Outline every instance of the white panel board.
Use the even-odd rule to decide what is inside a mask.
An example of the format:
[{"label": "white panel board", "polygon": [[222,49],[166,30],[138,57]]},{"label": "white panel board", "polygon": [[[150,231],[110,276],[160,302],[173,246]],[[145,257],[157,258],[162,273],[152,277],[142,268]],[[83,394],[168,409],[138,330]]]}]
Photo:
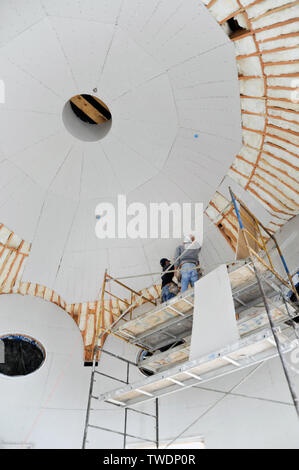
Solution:
[{"label": "white panel board", "polygon": [[19,151],[12,156],[11,159],[18,168],[22,169],[25,174],[30,175],[30,178],[42,188],[47,189],[59,172],[61,167],[71,151],[72,145],[70,140],[65,132],[58,132],[26,148]]},{"label": "white panel board", "polygon": [[0,207],[0,220],[3,221],[8,228],[13,228],[13,231],[26,241],[31,242],[33,238],[36,228],[44,199],[45,199],[46,191],[28,177],[24,177],[23,179],[17,181],[15,185],[11,185],[10,189],[1,200]]},{"label": "white panel board", "polygon": [[[1,109],[12,109],[15,111],[23,110],[24,111],[40,112],[50,114],[58,114],[60,117],[61,109],[61,101],[57,94],[29,74],[13,63],[6,57],[2,55],[0,59],[1,80],[3,80],[5,84],[5,103],[1,103]],[[1,31],[4,24],[3,20],[1,23]]]},{"label": "white panel board", "polygon": [[77,91],[70,67],[66,60],[63,50],[56,33],[48,19],[46,18],[28,29],[22,34],[5,46],[2,50],[3,54],[13,63],[18,65],[23,71],[32,76],[65,100],[76,94]]},{"label": "white panel board", "polygon": [[122,180],[122,186],[126,193],[134,189],[148,180],[153,176],[159,172],[151,165],[139,154],[123,143],[120,139],[108,136],[108,138],[102,141],[102,147],[110,162],[118,180]]},{"label": "white panel board", "polygon": [[1,131],[0,140],[1,146],[7,157],[11,156],[18,152],[20,152],[28,147],[33,145],[57,133],[61,128],[61,123],[55,114],[42,114],[29,111],[23,111],[5,110],[1,108],[0,111],[0,125]]},{"label": "white panel board", "polygon": [[190,355],[190,360],[193,360],[201,356],[205,355],[236,342],[240,339],[238,332],[234,306],[231,289],[228,273],[225,265],[222,265],[195,283],[194,289],[195,293],[195,303]]},{"label": "white panel board", "polygon": [[[239,88],[234,48],[229,39],[201,2],[174,0],[27,0],[25,8],[20,0],[1,0],[0,15],[5,24],[0,32],[0,68],[6,91],[6,101],[0,105],[0,221],[33,244],[24,279],[54,286],[70,300],[81,298],[88,300],[98,292],[99,279],[105,266],[122,275],[159,270],[159,257],[172,257],[176,241],[143,240],[140,258],[131,266],[124,261],[123,250],[129,247],[135,259],[140,252],[140,241],[116,239],[98,240],[95,235],[95,208],[100,201],[116,203],[117,195],[126,193],[130,202],[202,202],[207,205],[241,145]],[[67,100],[77,93],[94,93],[108,105],[112,115],[111,132],[100,142],[80,142],[65,129],[61,114]],[[138,289],[150,282],[151,278],[130,279],[130,285]],[[211,260],[208,251],[214,250],[210,243],[202,255]]]},{"label": "white panel board", "polygon": [[88,20],[111,24],[115,23],[119,14],[120,8],[122,4],[122,0],[70,0],[42,0],[41,2],[46,11],[49,16],[80,18]]},{"label": "white panel board", "polygon": [[51,17],[50,21],[58,36],[60,43],[63,44],[63,50],[66,56],[68,62],[73,73],[74,79],[80,91],[85,90],[91,91],[96,86],[101,74],[111,42],[114,30],[113,25],[100,25],[96,22],[76,19]]},{"label": "white panel board", "polygon": [[41,20],[45,15],[39,0],[27,0],[24,2],[17,0],[1,0],[1,19],[0,42],[1,46],[27,29],[27,28]]},{"label": "white panel board", "polygon": [[25,268],[23,281],[28,281],[35,282],[53,289],[54,284],[69,235],[77,206],[75,202],[54,195],[49,192],[48,196],[42,208],[36,234],[34,238],[31,253]]},{"label": "white panel board", "polygon": [[160,65],[158,61],[141,48],[138,44],[134,42],[124,30],[118,29],[115,33],[106,61],[98,88],[101,90],[105,90],[105,94],[110,100],[114,99],[131,90],[162,73],[165,69]]},{"label": "white panel board", "polygon": [[108,254],[106,249],[101,249],[97,251],[71,252],[65,251],[61,261],[61,265],[54,284],[54,290],[59,293],[67,303],[85,302],[93,301],[98,299],[104,276],[105,269],[108,267]]},{"label": "white panel board", "polygon": [[13,378],[0,374],[1,397],[0,410],[2,418],[0,424],[1,446],[2,442],[19,443],[32,443],[35,448],[80,447],[82,440],[82,434],[89,383],[90,369],[83,367],[83,343],[81,334],[76,324],[68,314],[52,303],[28,296],[12,295],[1,295],[0,304],[0,334],[15,332],[31,336],[41,342],[46,351],[46,358],[44,364],[34,373]]}]

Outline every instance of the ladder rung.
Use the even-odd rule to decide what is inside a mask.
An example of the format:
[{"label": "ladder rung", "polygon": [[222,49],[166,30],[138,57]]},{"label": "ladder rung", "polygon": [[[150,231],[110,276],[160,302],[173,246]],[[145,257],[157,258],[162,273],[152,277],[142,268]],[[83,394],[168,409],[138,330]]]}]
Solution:
[{"label": "ladder rung", "polygon": [[185,298],[180,299],[182,300],[186,303],[187,303],[193,307],[194,307],[194,304],[192,302]]},{"label": "ladder rung", "polygon": [[135,408],[126,407],[126,409],[137,413],[140,414],[141,414],[151,417],[155,419],[157,419],[157,416],[149,413],[146,413],[146,412],[134,409]]},{"label": "ladder rung", "polygon": [[148,439],[145,438],[141,436],[137,436],[121,432],[98,426],[90,424],[88,424],[89,427],[97,429],[102,430],[113,433],[118,434],[124,436],[130,437],[135,439],[139,439],[142,441],[150,442],[152,443],[156,443],[156,441]]},{"label": "ladder rung", "polygon": [[175,308],[169,305],[169,306],[166,307],[162,310],[170,309],[177,313],[181,316],[184,316],[184,313],[181,312]]},{"label": "ladder rung", "polygon": [[171,382],[180,386],[185,387],[185,384],[177,380],[170,377],[166,379],[170,381],[171,381]]},{"label": "ladder rung", "polygon": [[154,396],[153,394],[141,389],[137,388],[136,387],[135,391],[148,396],[152,397]]},{"label": "ladder rung", "polygon": [[104,349],[100,346],[98,346],[97,349],[103,353],[115,358],[121,361],[134,366],[138,366],[138,364],[122,357]]},{"label": "ladder rung", "polygon": [[122,402],[114,399],[108,399],[104,401],[109,402],[116,405],[120,406],[124,406],[126,404]]},{"label": "ladder rung", "polygon": [[227,356],[222,356],[222,360],[223,359],[232,364],[238,367],[240,367],[240,364],[236,361]]},{"label": "ladder rung", "polygon": [[128,385],[128,382],[125,381],[109,375],[99,371],[95,370],[95,374],[96,373],[103,376],[108,378],[119,382]]},{"label": "ladder rung", "polygon": [[183,372],[187,375],[200,381],[202,381],[202,378],[199,376],[191,372],[187,371]]}]

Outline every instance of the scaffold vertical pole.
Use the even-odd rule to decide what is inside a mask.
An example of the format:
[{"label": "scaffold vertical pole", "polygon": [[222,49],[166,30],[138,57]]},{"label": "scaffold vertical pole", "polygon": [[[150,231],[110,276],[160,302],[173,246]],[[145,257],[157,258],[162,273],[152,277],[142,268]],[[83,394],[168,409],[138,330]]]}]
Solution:
[{"label": "scaffold vertical pole", "polygon": [[[123,448],[126,449],[127,433],[127,416],[128,410],[129,409],[125,408],[124,428],[124,441]],[[129,384],[129,375],[130,371],[129,366],[131,364],[127,363],[127,368],[126,383]]]},{"label": "scaffold vertical pole", "polygon": [[104,299],[105,289],[107,277],[107,270],[105,270],[104,278],[102,287],[101,298],[100,308],[95,335],[95,341],[93,353],[92,371],[91,374],[89,391],[87,407],[85,422],[82,449],[85,449],[87,440],[88,425],[89,421],[91,406],[91,402],[93,391],[94,380],[96,364],[99,349],[98,348],[98,343],[99,333],[102,321],[102,318],[104,314]]},{"label": "scaffold vertical pole", "polygon": [[[231,188],[229,188],[232,200],[236,214],[239,224],[240,229],[244,237],[245,243],[246,243],[254,271],[261,294],[265,308],[269,323],[274,339],[280,359],[284,373],[288,386],[292,399],[298,418],[299,418],[299,405],[298,398],[293,386],[289,373],[286,362],[284,357],[276,330],[273,322],[269,306],[262,283],[258,270],[256,266],[255,258],[253,254],[248,241],[247,234],[242,221],[236,198]],[[281,254],[280,249],[279,252]]]},{"label": "scaffold vertical pole", "polygon": [[158,398],[155,399],[156,417],[156,448],[159,449],[159,407]]}]

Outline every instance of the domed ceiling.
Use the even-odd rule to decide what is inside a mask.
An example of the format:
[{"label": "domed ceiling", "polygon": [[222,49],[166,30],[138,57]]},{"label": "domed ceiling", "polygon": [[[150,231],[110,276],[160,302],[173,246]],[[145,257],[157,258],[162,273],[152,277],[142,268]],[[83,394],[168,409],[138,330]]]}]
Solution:
[{"label": "domed ceiling", "polygon": [[[95,235],[95,207],[100,202],[116,202],[117,194],[125,194],[130,202],[203,202],[206,208],[242,145],[240,97],[234,45],[203,4],[197,0],[34,0],[20,1],[2,0],[0,7],[0,78],[5,85],[5,102],[0,105],[0,222],[32,245],[26,262],[22,280],[40,284],[54,290],[68,302],[91,301],[97,299],[105,268],[113,275],[148,273],[159,270],[157,263],[160,255],[173,256],[174,243],[156,240],[98,240]],[[81,93],[95,95],[108,106],[112,115],[111,131],[99,142],[83,142],[72,136],[65,127],[62,118],[64,106],[70,98]],[[140,288],[151,280],[132,280],[131,287]]]}]

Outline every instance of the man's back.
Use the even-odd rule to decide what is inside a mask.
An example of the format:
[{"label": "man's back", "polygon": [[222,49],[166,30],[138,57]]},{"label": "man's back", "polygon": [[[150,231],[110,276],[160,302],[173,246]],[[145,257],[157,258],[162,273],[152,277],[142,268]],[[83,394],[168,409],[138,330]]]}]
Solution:
[{"label": "man's back", "polygon": [[181,245],[177,247],[175,254],[175,265],[176,267],[181,265],[185,263],[189,263],[198,264],[199,260],[199,253],[201,249],[200,244],[196,241],[193,242],[193,243]]}]

